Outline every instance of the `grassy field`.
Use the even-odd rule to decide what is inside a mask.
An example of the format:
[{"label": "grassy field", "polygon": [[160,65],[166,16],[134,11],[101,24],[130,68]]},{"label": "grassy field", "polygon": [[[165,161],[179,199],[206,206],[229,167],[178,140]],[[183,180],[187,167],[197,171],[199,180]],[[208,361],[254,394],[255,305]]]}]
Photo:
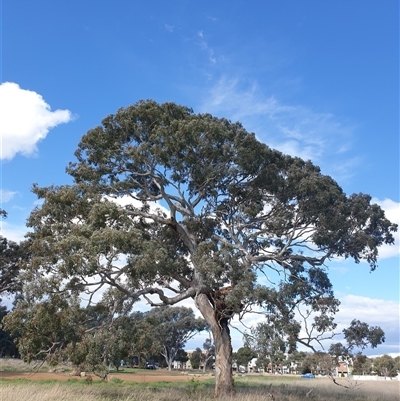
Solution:
[{"label": "grassy field", "polygon": [[[151,401],[155,400],[166,401],[205,401],[213,399],[214,379],[206,376],[187,376],[182,380],[176,380],[181,376],[176,372],[170,375],[164,371],[147,371],[126,372],[117,375],[113,374],[108,382],[92,381],[85,378],[73,378],[64,373],[64,381],[39,379],[45,375],[32,374],[26,378],[11,378],[10,372],[12,367],[8,365],[7,369],[0,373],[0,401],[19,401],[23,400],[38,401]],[[234,377],[237,393],[234,401],[263,401],[267,400],[284,401],[388,401],[398,401],[400,397],[400,382],[394,381],[353,383],[354,388],[348,389],[336,386],[328,379],[303,379],[291,376],[267,376],[246,375]],[[348,382],[342,379],[341,383],[347,386]],[[234,399],[229,396],[228,400]]]}]

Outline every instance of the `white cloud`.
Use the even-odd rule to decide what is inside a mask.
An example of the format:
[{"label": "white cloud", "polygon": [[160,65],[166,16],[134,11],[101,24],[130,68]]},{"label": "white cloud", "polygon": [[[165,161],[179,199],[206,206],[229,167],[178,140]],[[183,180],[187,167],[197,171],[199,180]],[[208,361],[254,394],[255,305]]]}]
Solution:
[{"label": "white cloud", "polygon": [[18,152],[26,156],[35,153],[37,149],[36,145],[41,140],[45,138],[49,130],[62,123],[66,123],[72,120],[71,112],[67,110],[61,110],[51,111],[50,107],[38,93],[20,88],[17,83],[6,82],[0,85],[0,121],[1,153],[0,158],[6,160],[11,160]]},{"label": "white cloud", "polygon": [[2,189],[0,189],[0,204],[5,203],[11,200],[11,199],[18,193],[13,191]]},{"label": "white cloud", "polygon": [[340,298],[341,303],[339,311],[336,316],[336,320],[338,323],[338,332],[349,326],[350,322],[355,318],[372,326],[380,326],[385,333],[386,340],[384,344],[379,345],[376,350],[369,349],[363,352],[368,354],[381,352],[379,353],[399,352],[400,318],[400,304],[396,301],[385,300],[353,295],[349,294]]},{"label": "white cloud", "polygon": [[[335,321],[338,325],[334,332],[338,334],[332,338],[321,341],[325,352],[331,344],[344,341],[342,331],[350,326],[351,321],[355,319],[366,323],[370,326],[378,326],[382,328],[385,334],[385,342],[379,345],[377,349],[367,348],[362,352],[367,355],[378,352],[382,353],[395,352],[399,351],[399,342],[400,306],[399,302],[377,299],[349,294],[338,297],[341,302],[339,309],[335,316]],[[308,349],[300,345],[298,349],[307,351]],[[305,336],[305,332],[303,329],[300,334]],[[316,349],[320,349],[319,345],[315,343]]]},{"label": "white cloud", "polygon": [[[142,207],[143,203],[139,200],[135,199],[128,195],[125,195],[121,197],[117,197],[105,196],[105,197],[108,201],[113,202],[117,204],[122,207],[131,206],[138,208]],[[159,212],[163,213],[168,216],[169,215],[169,211],[160,204],[157,202],[148,202],[148,203],[150,207],[150,213],[152,213],[156,214]]]},{"label": "white cloud", "polygon": [[164,28],[165,27],[167,31],[172,32],[174,31],[174,26],[166,24],[164,24]]},{"label": "white cloud", "polygon": [[[385,216],[393,223],[397,223],[400,227],[400,203],[389,199],[380,200],[376,198],[372,198],[372,202],[378,204],[385,212]],[[395,244],[393,245],[384,245],[379,248],[379,258],[382,259],[400,255],[400,240],[399,229],[395,234],[394,232]]]},{"label": "white cloud", "polygon": [[379,325],[399,329],[400,318],[399,311],[400,306],[399,302],[388,300],[376,299],[363,296],[349,294],[339,298],[341,302],[339,313],[338,311],[336,320],[337,320],[341,329],[348,326],[352,319],[358,319],[374,326]]},{"label": "white cloud", "polygon": [[26,226],[24,225],[17,225],[11,224],[6,221],[2,220],[0,220],[0,235],[12,241],[19,242],[25,239],[24,237],[28,230]]}]

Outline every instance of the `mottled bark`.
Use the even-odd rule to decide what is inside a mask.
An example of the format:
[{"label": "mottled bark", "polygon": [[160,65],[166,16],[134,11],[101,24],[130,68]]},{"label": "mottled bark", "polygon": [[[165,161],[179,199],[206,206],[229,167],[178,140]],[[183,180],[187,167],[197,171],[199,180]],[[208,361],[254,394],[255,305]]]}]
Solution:
[{"label": "mottled bark", "polygon": [[221,318],[219,312],[214,310],[205,294],[199,294],[196,298],[196,304],[203,316],[203,317],[210,326],[213,337],[215,348],[215,377],[216,381],[215,392],[216,397],[230,396],[235,393],[234,384],[232,373],[232,347],[229,326],[229,318]]},{"label": "mottled bark", "polygon": [[222,319],[217,327],[213,330],[213,334],[216,353],[215,366],[215,374],[216,380],[215,395],[216,397],[234,394],[234,384],[232,374],[232,349],[230,332],[227,319]]}]

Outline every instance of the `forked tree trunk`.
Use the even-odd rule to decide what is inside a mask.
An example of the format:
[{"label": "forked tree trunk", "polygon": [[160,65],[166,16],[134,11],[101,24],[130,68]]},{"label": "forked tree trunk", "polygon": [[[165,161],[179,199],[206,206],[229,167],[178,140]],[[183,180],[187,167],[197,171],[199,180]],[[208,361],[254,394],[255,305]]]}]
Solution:
[{"label": "forked tree trunk", "polygon": [[229,320],[224,318],[219,320],[215,317],[218,315],[209,302],[205,294],[199,294],[196,298],[196,304],[211,329],[215,347],[215,380],[216,378],[215,393],[215,397],[231,396],[235,393],[234,384],[232,373],[232,347],[229,326]]},{"label": "forked tree trunk", "polygon": [[168,351],[164,345],[164,354],[162,351],[161,354],[165,359],[168,367],[168,371],[172,371],[173,363],[174,358],[176,354],[174,355],[169,352]]}]

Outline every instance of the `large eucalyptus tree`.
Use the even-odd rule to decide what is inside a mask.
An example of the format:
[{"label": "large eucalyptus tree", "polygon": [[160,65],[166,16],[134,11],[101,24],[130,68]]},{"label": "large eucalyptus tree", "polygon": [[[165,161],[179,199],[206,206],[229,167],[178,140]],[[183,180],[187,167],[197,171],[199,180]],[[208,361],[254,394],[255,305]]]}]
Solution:
[{"label": "large eucalyptus tree", "polygon": [[[121,292],[120,300],[146,298],[150,305],[172,305],[191,298],[211,329],[215,345],[216,397],[233,393],[231,340],[229,326],[231,319],[246,312],[256,303],[268,312],[293,322],[295,307],[302,303],[317,313],[314,323],[316,330],[327,330],[334,324],[328,314],[336,312],[337,304],[323,264],[333,257],[353,258],[357,262],[365,259],[375,270],[379,245],[393,243],[396,226],[387,220],[379,206],[370,203],[370,196],[362,194],[346,195],[337,183],[310,162],[284,155],[260,142],[240,124],[206,114],[194,114],[192,110],[172,103],[158,104],[153,101],[141,101],[105,118],[102,123],[83,136],[75,154],[78,160],[66,169],[74,179],[75,185],[43,188],[34,187],[34,192],[45,201],[30,217],[29,224],[32,228],[33,252],[32,270],[65,290],[92,293],[105,286],[113,286]],[[295,337],[296,325],[292,324],[290,336]]]}]

